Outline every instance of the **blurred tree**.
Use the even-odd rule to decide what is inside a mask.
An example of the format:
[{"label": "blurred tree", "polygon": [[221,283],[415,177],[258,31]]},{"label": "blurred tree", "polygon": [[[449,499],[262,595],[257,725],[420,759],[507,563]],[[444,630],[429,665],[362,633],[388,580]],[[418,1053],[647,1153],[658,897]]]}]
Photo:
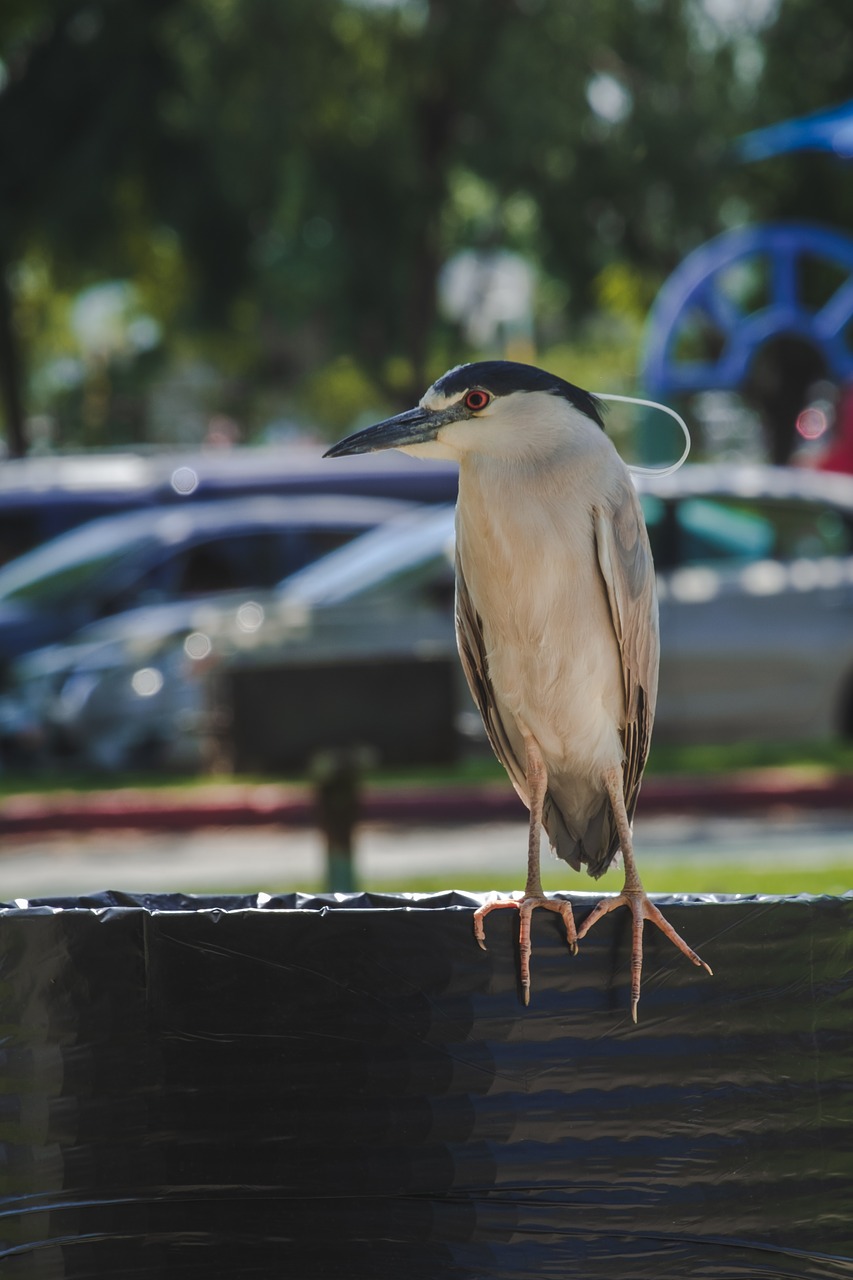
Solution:
[{"label": "blurred tree", "polygon": [[[227,9],[212,56],[196,67],[199,101],[219,142],[222,161],[244,186],[243,196],[254,234],[255,296],[264,332],[278,333],[280,359],[291,374],[304,360],[306,350],[352,351],[386,393],[407,396],[423,384],[436,314],[436,278],[447,248],[442,237],[442,220],[454,161],[508,13],[516,12],[511,0],[471,0],[461,8],[448,0],[380,5],[314,0],[284,6],[271,0],[246,0]],[[407,386],[388,374],[388,363],[403,354],[408,362]],[[222,95],[221,84],[228,83],[237,93]]]},{"label": "blurred tree", "polygon": [[0,101],[0,388],[12,452],[24,450],[21,332],[38,337],[38,324],[22,325],[19,264],[37,255],[64,296],[103,279],[129,279],[173,350],[189,338],[247,386],[304,384],[312,412],[322,418],[322,367],[346,368],[346,379],[389,400],[407,400],[453,357],[465,354],[462,338],[437,316],[436,281],[442,262],[462,247],[512,247],[538,268],[549,341],[563,343],[605,299],[629,296],[632,317],[687,250],[717,230],[755,215],[849,215],[851,194],[829,159],[800,157],[745,169],[731,163],[727,144],[747,129],[850,96],[851,39],[846,0],[603,0],[583,6],[553,0],[256,0],[6,0],[0,12],[0,49],[5,75]]},{"label": "blurred tree", "polygon": [[[198,99],[233,174],[242,174],[254,232],[255,292],[263,332],[278,335],[278,355],[292,374],[307,356],[325,350],[353,352],[387,395],[407,400],[425,384],[437,335],[436,278],[443,261],[462,244],[513,243],[561,281],[576,319],[592,305],[596,276],[615,256],[642,262],[659,279],[692,243],[717,227],[717,208],[700,180],[723,155],[721,109],[731,68],[726,50],[702,51],[691,24],[692,6],[681,0],[637,0],[631,22],[623,0],[581,8],[553,0],[401,0],[396,5],[337,0],[285,6],[260,0],[225,5],[214,56],[198,61]],[[399,374],[399,356],[407,361],[408,377],[388,377],[389,361]],[[684,73],[688,53],[696,65]]]},{"label": "blurred tree", "polygon": [[[750,113],[750,128],[758,128],[853,99],[853,28],[849,6],[840,0],[783,0],[776,21],[765,30],[759,52],[761,91]],[[745,166],[739,173],[739,190],[756,217],[784,217],[812,220],[849,228],[853,225],[853,161],[826,154],[797,152]]]},{"label": "blurred tree", "polygon": [[134,234],[140,222],[149,227],[162,221],[176,228],[195,271],[199,306],[213,315],[241,281],[246,239],[244,222],[238,218],[198,130],[188,126],[179,109],[183,89],[176,60],[166,38],[166,18],[181,0],[92,0],[88,3],[22,3],[18,0],[0,13],[0,46],[3,50],[6,79],[0,101],[0,271],[0,384],[11,454],[24,452],[22,356],[18,344],[12,266],[35,242],[45,246],[57,278],[80,284],[134,272]]}]

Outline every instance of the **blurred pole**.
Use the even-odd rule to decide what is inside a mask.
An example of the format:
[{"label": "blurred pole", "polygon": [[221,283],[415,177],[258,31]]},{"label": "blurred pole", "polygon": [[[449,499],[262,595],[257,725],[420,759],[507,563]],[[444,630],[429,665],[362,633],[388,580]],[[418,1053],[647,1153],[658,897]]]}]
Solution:
[{"label": "blurred pole", "polygon": [[349,893],[357,890],[355,870],[355,831],[361,810],[361,788],[364,763],[363,751],[340,749],[319,754],[311,761],[310,774],[314,784],[317,824],[326,841],[327,873],[327,891]]},{"label": "blurred pole", "polygon": [[22,358],[18,333],[16,329],[15,300],[8,274],[8,263],[0,256],[0,406],[5,424],[5,441],[8,457],[24,457],[27,452],[27,442],[24,419]]}]

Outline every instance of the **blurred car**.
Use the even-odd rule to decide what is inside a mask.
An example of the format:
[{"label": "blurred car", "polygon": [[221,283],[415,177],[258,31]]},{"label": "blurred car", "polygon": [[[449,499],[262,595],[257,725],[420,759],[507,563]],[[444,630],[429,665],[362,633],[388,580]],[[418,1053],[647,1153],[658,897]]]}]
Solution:
[{"label": "blurred car", "polygon": [[[637,477],[656,563],[660,601],[662,653],[656,737],[675,742],[775,739],[806,740],[853,732],[853,478],[766,467],[690,466],[670,477]],[[111,637],[90,628],[72,647],[37,654],[18,666],[19,698],[28,686],[51,690],[38,715],[48,723],[62,706],[63,731],[84,757],[141,723],[168,725],[171,752],[181,736],[176,721],[193,726],[184,736],[184,759],[204,759],[203,740],[211,731],[204,695],[211,673],[244,666],[453,652],[453,511],[451,506],[408,512],[290,577],[275,590],[196,608],[181,618],[151,617],[146,638],[114,618]],[[460,676],[460,726],[479,732],[478,722]]]},{"label": "blurred car", "polygon": [[190,648],[194,661],[182,647],[196,603],[183,601],[176,604],[142,607],[82,628],[69,642],[46,646],[17,660],[11,667],[12,684],[0,697],[0,763],[10,768],[54,766],[71,761],[83,767],[106,771],[154,768],[199,769],[204,761],[200,748],[206,728],[205,701],[199,680],[203,675],[203,650]]},{"label": "blurred car", "polygon": [[718,465],[686,467],[669,478],[643,478],[639,485],[657,567],[661,628],[661,672],[655,732],[661,742],[806,741],[853,736],[853,478],[783,468]]},{"label": "blurred car", "polygon": [[89,520],[155,505],[160,501],[163,488],[146,458],[133,454],[117,453],[73,456],[39,456],[20,459],[5,459],[0,462],[0,566],[39,545]]},{"label": "blurred car", "polygon": [[297,496],[233,499],[170,510],[161,508],[126,513],[95,520],[46,543],[0,568],[0,684],[5,663],[16,656],[70,635],[91,621],[147,603],[172,601],[240,589],[263,589],[407,507],[394,499],[351,497]]},{"label": "blurred car", "polygon": [[320,444],[296,443],[270,448],[237,448],[178,453],[116,453],[38,456],[0,461],[0,566],[44,542],[96,518],[159,506],[192,506],[199,501],[219,500],[244,496],[327,494],[333,493],[434,502],[455,500],[457,472],[451,463],[423,462],[398,454],[366,455],[338,460],[333,467],[323,460]]},{"label": "blurred car", "polygon": [[[804,740],[853,735],[853,479],[781,468],[710,465],[686,467],[670,477],[636,476],[656,565],[660,603],[661,673],[655,732],[660,741],[703,742],[751,739]],[[375,532],[292,579],[258,632],[248,639],[230,622],[216,639],[222,662],[268,661],[275,652],[290,653],[300,626],[318,653],[346,642],[346,652],[382,651],[392,634],[399,644],[440,644],[451,647],[451,593],[445,541],[450,535],[449,517],[436,516],[424,524],[424,534],[402,537],[391,528]]]},{"label": "blurred car", "polygon": [[[119,614],[85,627],[64,643],[44,647],[12,664],[12,689],[0,702],[0,741],[8,764],[73,757],[82,765],[102,769],[138,767],[199,768],[208,763],[218,735],[210,697],[211,676],[232,662],[251,661],[255,645],[268,658],[310,663],[357,657],[456,656],[453,626],[453,506],[414,507],[387,520],[390,537],[375,540],[370,533],[354,539],[360,554],[340,560],[337,550],[288,578],[274,591],[234,592],[220,598],[148,606]],[[324,569],[315,580],[312,568]]]}]

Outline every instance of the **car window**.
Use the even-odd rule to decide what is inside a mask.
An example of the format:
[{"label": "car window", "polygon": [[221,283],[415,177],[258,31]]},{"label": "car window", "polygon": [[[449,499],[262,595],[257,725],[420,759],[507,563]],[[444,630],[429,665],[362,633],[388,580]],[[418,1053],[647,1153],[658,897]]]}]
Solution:
[{"label": "car window", "polygon": [[292,555],[290,530],[261,530],[236,535],[228,539],[226,551],[233,588],[272,587],[287,570],[281,566],[288,563]]},{"label": "car window", "polygon": [[763,512],[733,500],[689,497],[677,504],[676,515],[679,561],[686,565],[701,564],[727,560],[748,561],[773,555],[774,533],[772,523]]},{"label": "car window", "polygon": [[223,538],[208,539],[183,553],[181,570],[170,593],[178,596],[212,594],[223,591],[272,587],[285,577],[324,555],[346,544],[357,534],[364,532],[363,525],[352,529],[342,528],[334,530],[316,529],[257,530],[231,534]]},{"label": "car window", "polygon": [[212,540],[188,548],[180,558],[180,571],[176,578],[173,590],[177,596],[206,595],[228,590],[246,584],[235,581],[234,563],[236,558],[223,540]]},{"label": "car window", "polygon": [[327,554],[340,548],[365,531],[364,524],[350,528],[343,526],[335,529],[317,528],[270,530],[250,532],[229,538],[225,549],[229,560],[233,588],[272,587],[286,577]]},{"label": "car window", "polygon": [[299,544],[300,535],[288,530],[252,530],[198,540],[194,545],[161,556],[135,585],[136,592],[141,596],[163,600],[212,595],[236,590],[272,587],[286,574],[292,571],[304,551]]},{"label": "car window", "polygon": [[676,504],[678,559],[682,565],[697,565],[727,561],[747,562],[762,559],[788,560],[847,554],[851,551],[850,529],[840,514],[821,504],[798,500],[758,498],[753,499],[689,497]]},{"label": "car window", "polygon": [[24,510],[0,511],[0,565],[6,564],[36,545],[39,540],[41,532],[39,522],[34,513]]},{"label": "car window", "polygon": [[354,597],[361,604],[367,603],[379,605],[388,600],[395,608],[405,601],[407,607],[420,606],[452,610],[455,590],[455,576],[453,564],[447,555],[442,552],[436,556],[423,559],[387,576],[378,584]]},{"label": "car window", "polygon": [[239,589],[272,586],[280,576],[278,571],[282,560],[282,545],[286,545],[286,537],[275,531],[248,531],[232,533],[226,536],[206,539],[187,549],[179,556],[178,570],[170,593],[179,597],[215,594]]},{"label": "car window", "polygon": [[293,537],[292,562],[281,569],[279,577],[283,577],[287,573],[293,572],[342,547],[365,532],[365,525],[350,528],[342,527],[332,529],[324,529],[318,528],[301,530]]},{"label": "car window", "polygon": [[[278,540],[276,533],[262,531],[233,532],[222,538],[207,540],[203,547],[196,548],[194,554],[195,563],[190,563],[190,584],[196,593],[211,592],[272,585],[276,580],[275,570]],[[197,575],[193,582],[193,572]]]},{"label": "car window", "polygon": [[776,539],[775,554],[777,558],[784,560],[842,555],[850,555],[853,544],[850,526],[838,511],[820,504],[804,502],[779,502],[769,510],[774,526]]},{"label": "car window", "polygon": [[440,558],[445,561],[448,573],[452,573],[453,555],[453,507],[438,507],[429,512],[412,511],[367,533],[296,574],[291,581],[282,586],[288,600],[314,605],[329,605],[343,602],[379,598],[387,594],[386,584],[407,580],[409,575],[429,574],[429,564]]},{"label": "car window", "polygon": [[[132,565],[141,552],[143,544],[140,540],[138,546],[121,545],[105,547],[82,558],[58,557],[53,565],[39,563],[40,571],[31,575],[22,573],[14,579],[10,576],[8,589],[0,591],[0,598],[27,602],[37,607],[60,608],[66,601],[95,593],[100,595],[104,585]],[[19,562],[14,562],[8,566],[10,571],[17,569]]]},{"label": "car window", "polygon": [[258,536],[234,534],[230,537],[207,538],[177,549],[161,548],[144,567],[140,565],[136,573],[102,603],[101,613],[117,612],[140,605],[209,595],[275,582],[275,577],[263,572],[265,563],[271,560]]}]

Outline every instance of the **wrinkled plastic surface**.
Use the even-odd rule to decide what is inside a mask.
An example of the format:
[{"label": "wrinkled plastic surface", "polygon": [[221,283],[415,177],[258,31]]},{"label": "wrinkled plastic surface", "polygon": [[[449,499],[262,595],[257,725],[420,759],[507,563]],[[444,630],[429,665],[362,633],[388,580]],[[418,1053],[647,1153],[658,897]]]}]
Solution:
[{"label": "wrinkled plastic surface", "polygon": [[[515,912],[490,914],[485,954],[473,943],[471,915],[480,897],[450,893],[426,897],[202,898],[113,894],[12,905],[0,912],[0,1161],[0,1276],[5,1277],[294,1277],[300,1280],[458,1280],[806,1277],[853,1277],[853,984],[850,960],[853,898],[660,899],[669,919],[714,968],[714,979],[691,966],[649,927],[639,1027],[628,1016],[627,915],[617,912],[599,924],[572,958],[556,915],[534,915],[533,995],[527,1011],[518,1000]],[[580,919],[596,895],[572,895]]]}]

